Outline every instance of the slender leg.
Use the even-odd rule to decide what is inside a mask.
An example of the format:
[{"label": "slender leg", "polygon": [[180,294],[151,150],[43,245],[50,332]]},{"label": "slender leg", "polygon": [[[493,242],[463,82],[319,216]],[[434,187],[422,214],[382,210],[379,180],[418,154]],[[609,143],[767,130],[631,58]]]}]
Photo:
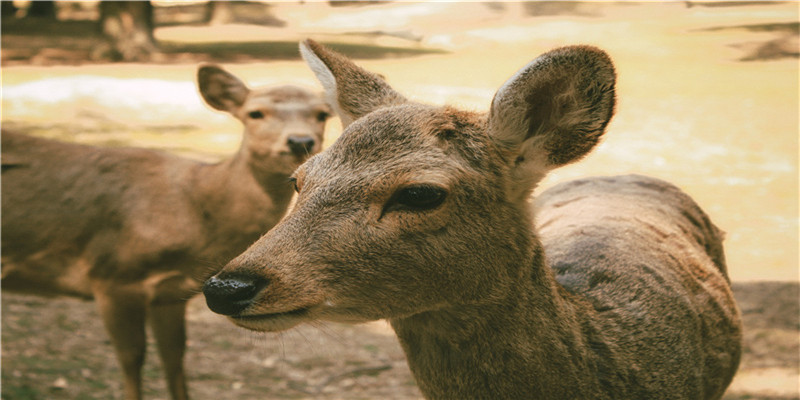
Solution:
[{"label": "slender leg", "polygon": [[183,365],[183,361],[186,345],[186,333],[185,322],[186,302],[164,304],[151,304],[149,311],[149,319],[158,347],[159,353],[165,373],[169,390],[173,400],[188,400],[186,380]]},{"label": "slender leg", "polygon": [[124,374],[124,395],[126,400],[141,400],[141,370],[145,359],[146,343],[145,318],[145,297],[141,290],[112,286],[107,283],[96,283],[94,292],[100,313],[115,349]]}]

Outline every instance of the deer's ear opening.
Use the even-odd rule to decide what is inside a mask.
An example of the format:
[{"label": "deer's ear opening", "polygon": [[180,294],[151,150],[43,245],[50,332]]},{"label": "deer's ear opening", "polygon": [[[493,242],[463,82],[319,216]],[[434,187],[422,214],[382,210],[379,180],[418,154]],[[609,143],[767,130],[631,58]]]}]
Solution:
[{"label": "deer's ear opening", "polygon": [[300,42],[300,53],[324,88],[326,100],[339,116],[344,127],[361,117],[379,108],[407,102],[405,98],[395,91],[378,75],[361,68],[344,56],[325,47],[310,39]]},{"label": "deer's ear opening", "polygon": [[590,152],[600,140],[613,114],[615,105],[615,73],[613,65],[607,54],[600,50],[589,46],[572,46],[553,50],[537,58],[516,73],[497,92],[492,102],[489,119],[489,133],[499,146],[508,152],[509,162],[513,162],[513,177],[518,195],[527,195],[549,170],[578,160]]},{"label": "deer's ear opening", "polygon": [[240,80],[235,76],[216,65],[210,64],[204,64],[198,68],[197,79],[200,92],[204,100],[212,107],[218,110],[225,111],[235,115],[244,103],[250,92],[249,88]]}]

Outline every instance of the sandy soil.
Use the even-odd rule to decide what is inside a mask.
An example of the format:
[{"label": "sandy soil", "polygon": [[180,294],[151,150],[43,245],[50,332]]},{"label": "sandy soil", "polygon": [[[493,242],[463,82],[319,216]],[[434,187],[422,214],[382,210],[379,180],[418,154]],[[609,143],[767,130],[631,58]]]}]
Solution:
[{"label": "sandy soil", "polygon": [[[421,399],[398,343],[388,325],[382,321],[354,326],[328,323],[302,326],[280,334],[258,335],[241,330],[207,309],[201,297],[190,302],[189,323],[189,347],[186,361],[191,393],[196,399]],[[121,398],[121,374],[93,303],[68,298],[50,299],[7,293],[2,293],[2,399],[98,399]],[[745,329],[744,352],[739,372],[724,399],[788,400],[800,398],[797,379],[800,351],[800,310],[798,306],[800,287],[793,283],[734,284],[734,291],[743,314]],[[163,399],[167,397],[153,343],[150,343],[145,373],[145,393],[148,399]]]}]

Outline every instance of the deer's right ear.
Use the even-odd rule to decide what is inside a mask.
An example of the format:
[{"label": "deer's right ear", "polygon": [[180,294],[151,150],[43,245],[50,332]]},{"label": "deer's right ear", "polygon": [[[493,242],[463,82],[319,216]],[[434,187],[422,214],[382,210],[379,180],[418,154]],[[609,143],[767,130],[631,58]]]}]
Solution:
[{"label": "deer's right ear", "polygon": [[576,161],[590,152],[600,140],[613,113],[615,105],[615,83],[616,77],[613,65],[607,54],[597,48],[586,46],[571,46],[554,50],[538,57],[511,77],[498,91],[493,100],[489,117],[488,132],[499,146],[507,151],[508,161],[513,164],[512,175],[514,196],[526,197],[537,183],[551,169]]},{"label": "deer's right ear", "polygon": [[325,91],[327,101],[339,116],[344,127],[361,117],[379,108],[407,102],[405,98],[395,91],[378,75],[365,70],[356,65],[344,56],[329,49],[310,39],[300,43],[300,51],[302,56],[322,85]]},{"label": "deer's right ear", "polygon": [[235,115],[240,108],[244,103],[250,91],[248,87],[236,77],[216,65],[208,64],[200,66],[197,74],[199,90],[204,100],[212,107],[218,110],[225,111]]}]

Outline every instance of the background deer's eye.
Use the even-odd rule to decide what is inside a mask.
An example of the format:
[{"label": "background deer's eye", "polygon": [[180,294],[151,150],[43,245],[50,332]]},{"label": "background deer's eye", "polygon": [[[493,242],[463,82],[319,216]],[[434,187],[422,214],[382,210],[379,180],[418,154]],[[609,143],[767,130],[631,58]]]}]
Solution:
[{"label": "background deer's eye", "polygon": [[253,119],[260,119],[264,118],[264,116],[263,112],[256,110],[257,111],[252,111],[248,113],[248,116]]},{"label": "background deer's eye", "polygon": [[444,200],[447,194],[447,191],[437,186],[429,185],[415,185],[402,188],[396,192],[387,204],[384,212],[388,211],[399,210],[420,211],[429,210],[438,207]]},{"label": "background deer's eye", "polygon": [[322,111],[324,112],[318,112],[316,116],[317,121],[320,122],[325,122],[330,116],[330,114],[326,112]]}]

